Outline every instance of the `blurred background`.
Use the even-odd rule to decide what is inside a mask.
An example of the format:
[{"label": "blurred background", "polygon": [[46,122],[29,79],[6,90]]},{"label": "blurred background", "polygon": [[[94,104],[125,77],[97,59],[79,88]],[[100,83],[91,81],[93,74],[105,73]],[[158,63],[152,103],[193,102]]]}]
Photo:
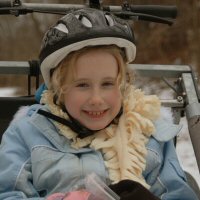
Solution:
[{"label": "blurred background", "polygon": [[[172,26],[141,21],[135,21],[133,25],[137,46],[137,54],[135,63],[146,64],[180,64],[189,65],[196,71],[197,77],[200,72],[200,0],[129,0],[128,3],[137,5],[140,4],[176,5],[178,9],[178,14],[177,18]],[[46,30],[61,16],[59,15],[35,13],[17,17],[9,15],[4,16],[0,15],[0,61],[20,61],[37,60],[43,35]],[[179,141],[177,148],[180,158],[181,163],[186,170],[191,172],[198,182],[200,184],[199,174],[194,154],[188,133],[186,120],[183,117],[182,122],[184,127],[182,133],[178,139]],[[27,92],[27,77],[22,75],[0,75],[0,96],[6,96],[25,95]],[[157,82],[153,82],[150,88],[151,93],[156,93],[163,97],[167,97],[171,95],[168,89],[163,89],[163,83]],[[28,3],[61,3],[82,4],[87,1],[75,0],[35,0],[33,1],[27,0],[21,2]],[[121,5],[124,1],[114,0],[104,0],[103,5]]]}]

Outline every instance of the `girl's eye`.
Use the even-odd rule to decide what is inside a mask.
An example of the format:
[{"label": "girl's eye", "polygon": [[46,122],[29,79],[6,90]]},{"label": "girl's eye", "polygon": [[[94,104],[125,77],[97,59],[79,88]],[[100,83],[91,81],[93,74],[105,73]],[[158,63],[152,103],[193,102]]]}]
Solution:
[{"label": "girl's eye", "polygon": [[102,85],[103,87],[107,87],[114,86],[115,83],[110,81],[106,82],[105,81]]},{"label": "girl's eye", "polygon": [[80,83],[76,85],[76,87],[83,88],[89,87],[89,84],[85,83]]}]

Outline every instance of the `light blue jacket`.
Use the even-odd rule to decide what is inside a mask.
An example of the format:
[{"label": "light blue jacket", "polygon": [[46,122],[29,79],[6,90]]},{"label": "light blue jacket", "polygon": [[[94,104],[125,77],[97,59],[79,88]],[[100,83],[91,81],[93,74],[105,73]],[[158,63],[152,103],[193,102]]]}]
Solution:
[{"label": "light blue jacket", "polygon": [[[84,148],[77,150],[70,147],[70,141],[63,136],[59,135],[53,123],[48,119],[36,113],[36,110],[44,106],[38,104],[30,107],[27,115],[18,121],[11,124],[3,136],[0,148],[0,200],[20,200],[24,199],[41,200],[50,194],[57,192],[67,192],[79,180],[83,178],[88,174],[94,172],[108,184],[109,184],[108,174],[101,152],[88,148]],[[187,184],[185,175],[178,162],[172,139],[180,130],[180,126],[170,125],[160,119],[156,124],[157,131],[154,137],[152,137],[147,145],[148,152],[146,168],[144,172],[144,176],[147,182],[151,186],[150,190],[156,195],[165,200],[196,200],[198,199],[192,190]]]}]

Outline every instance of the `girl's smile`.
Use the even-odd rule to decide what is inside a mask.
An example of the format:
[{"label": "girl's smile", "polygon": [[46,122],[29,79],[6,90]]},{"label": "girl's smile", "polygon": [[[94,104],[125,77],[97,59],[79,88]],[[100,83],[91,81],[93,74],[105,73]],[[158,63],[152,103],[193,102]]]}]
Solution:
[{"label": "girl's smile", "polygon": [[96,119],[97,119],[101,118],[105,116],[107,111],[109,110],[107,108],[106,110],[98,111],[83,111],[87,116],[95,120]]},{"label": "girl's smile", "polygon": [[93,50],[80,55],[75,63],[75,80],[69,86],[64,95],[64,103],[67,110],[71,116],[77,120],[83,125],[92,130],[99,130],[105,128],[117,115],[121,107],[121,94],[118,83],[117,79],[118,75],[118,65],[117,61],[114,56],[110,53],[105,51],[99,50]]}]

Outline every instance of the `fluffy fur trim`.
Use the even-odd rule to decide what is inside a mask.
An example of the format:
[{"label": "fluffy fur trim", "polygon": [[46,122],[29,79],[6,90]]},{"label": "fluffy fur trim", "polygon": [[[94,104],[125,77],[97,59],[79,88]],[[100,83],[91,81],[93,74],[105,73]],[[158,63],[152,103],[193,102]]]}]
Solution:
[{"label": "fluffy fur trim", "polygon": [[21,106],[18,110],[14,115],[12,121],[11,120],[10,124],[13,123],[17,122],[19,120],[25,116],[26,116],[26,115],[28,111],[30,106]]}]

